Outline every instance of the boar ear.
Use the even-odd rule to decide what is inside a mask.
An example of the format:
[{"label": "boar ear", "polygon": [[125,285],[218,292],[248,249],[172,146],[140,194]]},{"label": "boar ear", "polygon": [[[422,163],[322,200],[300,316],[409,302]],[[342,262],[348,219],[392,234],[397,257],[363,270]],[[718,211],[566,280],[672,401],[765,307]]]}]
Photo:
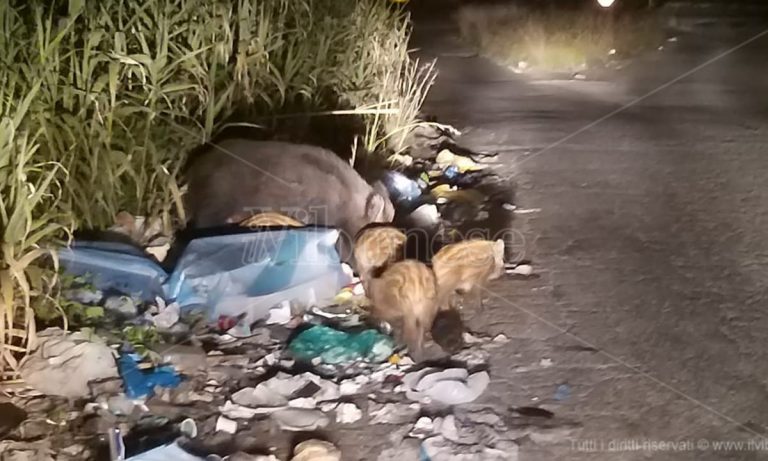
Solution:
[{"label": "boar ear", "polygon": [[503,239],[499,239],[494,242],[494,252],[498,254],[502,254],[503,256],[505,249],[505,245]]},{"label": "boar ear", "polygon": [[385,200],[382,196],[375,192],[371,192],[367,198],[366,205],[366,217],[373,222],[380,222],[383,220],[385,213]]}]

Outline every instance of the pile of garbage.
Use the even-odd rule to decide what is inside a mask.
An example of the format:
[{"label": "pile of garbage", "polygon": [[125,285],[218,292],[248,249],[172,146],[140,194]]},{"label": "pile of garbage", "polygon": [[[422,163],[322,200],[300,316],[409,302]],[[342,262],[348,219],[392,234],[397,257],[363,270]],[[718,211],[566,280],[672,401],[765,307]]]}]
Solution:
[{"label": "pile of garbage", "polygon": [[440,149],[434,158],[418,159],[409,155],[397,154],[389,158],[393,169],[386,174],[384,180],[390,193],[399,209],[409,214],[410,224],[416,227],[428,229],[444,224],[449,226],[458,222],[482,221],[488,218],[491,208],[498,207],[508,211],[514,211],[515,207],[511,202],[507,185],[496,190],[480,191],[480,186],[486,187],[496,185],[501,181],[497,174],[491,171],[487,162],[494,154],[466,152],[462,155],[454,153],[456,146]]},{"label": "pile of garbage", "polygon": [[[419,440],[431,460],[449,459],[437,455],[451,446],[452,453],[501,450],[506,453],[515,442],[503,436],[506,429],[498,418],[487,429],[497,435],[489,439],[477,434],[478,427],[459,412],[452,420],[453,409],[477,400],[489,386],[488,351],[509,341],[502,334],[494,338],[466,338],[472,346],[455,355],[445,366],[418,366],[396,346],[391,337],[371,328],[337,329],[310,312],[316,320],[301,324],[259,321],[249,325],[227,317],[206,329],[198,329],[179,344],[149,342],[138,348],[129,336],[96,335],[85,330],[68,333],[54,327],[40,332],[39,345],[21,369],[25,386],[10,390],[12,396],[4,412],[3,430],[10,441],[0,442],[0,452],[19,453],[15,459],[103,459],[109,453],[110,459],[138,461],[224,459],[285,459],[302,460],[341,459],[341,452],[327,441],[315,440],[313,446],[297,446],[292,457],[286,457],[288,442],[267,434],[303,433],[360,424],[410,426],[404,437]],[[194,322],[182,312],[178,323]]]},{"label": "pile of garbage", "polygon": [[[191,240],[169,269],[169,240],[162,238],[158,223],[121,214],[113,231],[128,237],[128,241],[79,240],[59,252],[59,261],[67,276],[64,297],[86,315],[75,329],[48,328],[38,333],[35,349],[21,366],[22,385],[7,388],[10,398],[0,404],[0,454],[0,459],[101,459],[143,461],[221,459],[291,459],[296,461],[341,459],[341,451],[327,440],[309,439],[290,449],[274,436],[356,424],[409,426],[403,437],[420,441],[421,459],[509,459],[516,448],[502,417],[489,410],[474,413],[460,408],[480,398],[489,384],[488,351],[507,343],[506,337],[480,338],[469,335],[466,347],[439,364],[416,365],[391,337],[387,326],[369,318],[363,288],[350,267],[342,263],[335,247],[339,232],[333,228],[297,227],[240,230]],[[402,154],[391,159],[400,171],[389,171],[387,184],[398,205],[406,209],[419,227],[434,226],[450,205],[465,204],[475,210],[484,200],[472,188],[491,174],[471,158],[443,149],[427,163]]]}]

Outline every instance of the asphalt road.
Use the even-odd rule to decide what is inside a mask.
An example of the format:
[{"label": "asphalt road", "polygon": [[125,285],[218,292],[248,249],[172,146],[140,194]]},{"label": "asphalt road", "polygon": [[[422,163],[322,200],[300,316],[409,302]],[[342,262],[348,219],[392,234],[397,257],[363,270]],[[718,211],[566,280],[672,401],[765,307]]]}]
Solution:
[{"label": "asphalt road", "polygon": [[[766,299],[768,280],[768,88],[767,35],[734,49],[760,30],[691,33],[603,81],[536,81],[515,75],[463,50],[456,40],[450,22],[429,14],[417,18],[415,41],[422,57],[438,57],[440,77],[427,102],[426,110],[465,132],[460,142],[475,149],[499,151],[499,168],[516,178],[518,207],[541,210],[518,216],[514,225],[524,236],[526,257],[533,260],[540,279],[496,283],[488,297],[486,314],[473,316],[470,325],[479,331],[504,332],[513,340],[491,358],[492,383],[482,400],[510,406],[537,405],[553,410],[561,423],[547,429],[530,429],[522,440],[518,459],[525,460],[747,460],[768,459],[768,321]],[[743,446],[717,447],[720,442],[742,442]]]}]

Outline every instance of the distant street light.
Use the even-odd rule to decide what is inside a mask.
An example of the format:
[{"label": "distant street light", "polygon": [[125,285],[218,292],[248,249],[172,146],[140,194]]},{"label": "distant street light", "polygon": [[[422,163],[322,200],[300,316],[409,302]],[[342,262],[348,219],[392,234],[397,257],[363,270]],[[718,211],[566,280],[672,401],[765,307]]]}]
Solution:
[{"label": "distant street light", "polygon": [[597,0],[599,5],[602,7],[607,8],[611,7],[614,4],[615,0]]}]

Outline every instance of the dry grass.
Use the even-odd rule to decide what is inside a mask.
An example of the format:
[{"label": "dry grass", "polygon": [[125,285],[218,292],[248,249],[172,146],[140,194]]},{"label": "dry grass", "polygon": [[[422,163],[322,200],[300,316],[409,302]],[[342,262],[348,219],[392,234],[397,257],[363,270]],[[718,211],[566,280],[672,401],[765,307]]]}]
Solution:
[{"label": "dry grass", "polygon": [[34,306],[52,297],[56,271],[40,269],[51,245],[62,243],[78,228],[102,228],[112,223],[118,211],[161,217],[169,230],[181,220],[179,172],[188,152],[205,141],[234,116],[245,122],[288,112],[322,112],[342,108],[363,119],[368,129],[361,143],[371,150],[386,147],[397,149],[400,134],[417,121],[419,107],[435,73],[410,60],[406,47],[410,31],[406,15],[389,3],[376,0],[274,0],[266,3],[243,0],[102,0],[98,2],[8,0],[0,3],[0,172],[0,246],[0,372],[17,365],[16,358],[31,348],[34,338]]},{"label": "dry grass", "polygon": [[603,63],[610,58],[609,51],[616,50],[614,57],[627,57],[643,51],[655,48],[662,40],[661,28],[655,18],[649,14],[637,11],[629,15],[611,16],[607,11],[585,10],[535,10],[511,4],[481,5],[468,4],[461,7],[456,15],[462,38],[485,55],[517,70],[534,69],[538,70],[575,72],[586,68],[590,65]]}]

